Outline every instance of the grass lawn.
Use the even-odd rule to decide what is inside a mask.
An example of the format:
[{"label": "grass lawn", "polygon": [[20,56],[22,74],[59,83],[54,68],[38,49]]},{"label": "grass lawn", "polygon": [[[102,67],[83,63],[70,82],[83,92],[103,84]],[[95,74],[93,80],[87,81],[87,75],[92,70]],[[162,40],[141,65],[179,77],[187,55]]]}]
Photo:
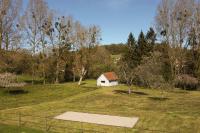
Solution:
[{"label": "grass lawn", "polygon": [[97,87],[91,87],[83,86],[85,87],[80,87],[75,83],[67,83],[69,84],[46,85],[42,85],[26,86],[20,89],[21,90],[9,89],[12,91],[8,92],[7,89],[1,88],[0,89],[0,110],[5,109],[17,107],[34,105],[37,104],[45,102],[52,101],[61,100],[77,94],[93,90],[97,89]]},{"label": "grass lawn", "polygon": [[[97,131],[101,132],[118,133],[125,132],[148,133],[153,131],[158,132],[165,131],[170,132],[193,133],[200,133],[200,91],[183,91],[179,90],[167,91],[164,94],[165,98],[161,97],[161,90],[139,88],[137,87],[132,87],[133,91],[131,95],[127,95],[127,86],[121,85],[114,87],[107,87],[97,88],[94,80],[88,80],[79,88],[75,83],[71,83],[55,85],[44,85],[28,86],[24,88],[29,93],[20,94],[16,95],[8,94],[1,90],[0,93],[1,101],[0,122],[7,124],[17,124],[19,118],[17,114],[22,112],[22,125],[38,129],[44,129],[48,124],[49,131],[65,132],[63,131],[79,132],[83,129],[88,130],[85,132],[92,132]],[[128,116],[132,117],[135,116],[140,118],[134,129],[131,129],[116,127],[76,122],[55,120],[54,117],[67,111],[74,111],[92,113],[105,114],[123,116]],[[14,108],[19,107],[21,108]]]},{"label": "grass lawn", "polygon": [[0,124],[0,129],[1,133],[45,133],[43,131],[29,128],[14,126],[8,125]]}]

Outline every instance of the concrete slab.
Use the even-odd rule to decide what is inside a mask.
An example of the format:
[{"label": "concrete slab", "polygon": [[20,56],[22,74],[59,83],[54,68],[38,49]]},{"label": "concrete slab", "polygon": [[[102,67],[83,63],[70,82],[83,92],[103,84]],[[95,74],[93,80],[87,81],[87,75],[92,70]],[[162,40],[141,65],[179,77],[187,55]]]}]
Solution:
[{"label": "concrete slab", "polygon": [[97,124],[113,126],[123,127],[132,128],[136,124],[139,119],[138,117],[129,117],[113,116],[108,115],[92,114],[87,113],[73,112],[67,112],[65,113],[55,117],[55,119],[64,120],[72,121],[83,122]]}]

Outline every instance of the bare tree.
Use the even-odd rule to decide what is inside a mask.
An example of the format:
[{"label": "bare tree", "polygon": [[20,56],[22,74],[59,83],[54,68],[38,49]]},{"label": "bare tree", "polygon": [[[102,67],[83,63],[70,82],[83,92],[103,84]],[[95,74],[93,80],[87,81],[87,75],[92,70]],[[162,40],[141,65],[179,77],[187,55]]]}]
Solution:
[{"label": "bare tree", "polygon": [[194,4],[195,4],[194,0],[173,0],[175,1],[169,0],[162,0],[162,1],[158,7],[158,10],[156,18],[156,23],[157,31],[161,34],[164,39],[165,42],[170,45],[168,52],[173,75],[174,78],[177,74],[183,73],[184,61],[185,54],[183,48],[185,47],[188,33],[189,29],[190,31],[190,26],[192,22]]},{"label": "bare tree", "polygon": [[[56,62],[56,74],[55,82],[58,83],[59,83],[59,73],[64,70],[62,70],[61,65],[62,62],[65,57],[63,57],[65,53],[67,53],[70,49],[71,51],[71,45],[72,45],[74,41],[73,26],[73,21],[72,17],[68,17],[62,16],[60,19],[60,16],[56,22],[55,21],[56,37],[56,42],[55,48]],[[63,64],[67,63],[66,62],[65,60]]]},{"label": "bare tree", "polygon": [[48,7],[44,0],[30,0],[26,11],[24,16],[23,17],[24,22],[24,26],[26,33],[27,40],[30,46],[32,53],[33,60],[32,69],[32,84],[34,83],[35,71],[36,64],[34,58],[34,57],[39,51],[41,45],[43,49],[42,53],[43,51],[44,53],[45,43],[45,36],[43,33],[42,26],[45,25],[46,20],[48,19]]},{"label": "bare tree", "polygon": [[22,3],[22,1],[20,0],[0,0],[0,49],[4,48],[3,47],[7,50],[9,49],[9,47],[13,49],[18,47],[20,40],[21,37],[18,31],[18,22],[19,14]]},{"label": "bare tree", "polygon": [[48,8],[44,9],[43,10],[43,15],[44,15],[46,16],[41,16],[40,20],[39,27],[40,32],[39,37],[40,40],[39,43],[42,50],[40,51],[41,55],[40,58],[41,56],[42,67],[43,83],[44,85],[46,82],[46,73],[45,71],[46,67],[47,63],[46,65],[47,53],[47,48],[49,44],[48,45],[48,40],[49,38],[52,45],[53,41],[52,43],[53,39],[53,32],[51,28],[51,26],[53,22],[53,16],[52,12],[48,10]]},{"label": "bare tree", "polygon": [[119,62],[121,63],[120,68],[120,75],[122,75],[122,77],[125,81],[127,86],[128,86],[128,93],[131,94],[131,86],[133,83],[135,76],[134,77],[135,73],[135,70],[129,66],[129,64],[125,61],[121,61],[123,62]]},{"label": "bare tree", "polygon": [[90,65],[90,60],[92,57],[92,53],[91,55],[92,49],[93,47],[98,44],[98,43],[100,39],[100,29],[96,26],[92,26],[88,28],[83,27],[78,21],[76,24],[76,47],[77,51],[76,58],[76,69],[78,73],[79,77],[79,80],[78,85],[81,85],[81,83],[83,79],[88,71],[89,68],[91,64]]}]

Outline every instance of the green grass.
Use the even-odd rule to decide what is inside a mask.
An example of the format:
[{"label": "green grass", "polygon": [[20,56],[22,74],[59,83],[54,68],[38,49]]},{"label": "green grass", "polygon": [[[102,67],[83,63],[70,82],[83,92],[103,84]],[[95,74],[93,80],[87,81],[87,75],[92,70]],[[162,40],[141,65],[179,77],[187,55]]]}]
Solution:
[{"label": "green grass", "polygon": [[9,89],[12,91],[8,91],[8,89],[5,89],[1,88],[0,91],[0,110],[3,109],[18,107],[24,106],[28,106],[38,104],[43,102],[47,102],[61,100],[72,96],[77,94],[93,90],[97,89],[97,87],[93,86],[94,87],[89,87],[85,85],[86,86],[80,87],[76,84],[78,83],[67,83],[69,84],[46,85],[42,85],[26,86],[22,88],[18,89]]},{"label": "green grass", "polygon": [[[87,81],[80,87],[73,83],[62,84],[58,85],[34,86],[30,86],[26,88],[30,93],[14,96],[6,94],[2,91],[0,95],[6,99],[1,106],[0,117],[5,124],[17,124],[19,112],[23,114],[22,119],[24,126],[33,127],[37,129],[44,129],[46,123],[44,122],[48,121],[48,126],[50,126],[53,131],[63,132],[67,130],[74,132],[79,132],[81,131],[76,129],[95,130],[103,132],[116,133],[127,132],[146,133],[153,132],[150,130],[162,131],[188,133],[196,133],[200,132],[200,91],[195,91],[169,90],[164,93],[164,98],[160,96],[163,94],[161,90],[132,87],[133,91],[131,95],[127,95],[127,86],[121,85],[114,87],[105,87],[99,88],[95,87],[95,81],[91,80]],[[93,113],[113,115],[135,117],[133,116],[139,117],[139,121],[133,129],[120,128],[120,127],[105,126],[93,124],[57,120],[53,119],[56,116],[67,111],[75,111]],[[17,104],[19,108],[12,108],[17,105],[8,106],[10,101]],[[40,123],[39,125],[26,122],[25,121],[30,121],[36,123]],[[16,122],[8,120],[10,118],[16,120]],[[24,104],[19,103],[25,99],[26,99]],[[13,97],[16,97],[19,101],[13,100]],[[48,120],[43,118],[48,115]],[[32,103],[33,98],[37,102]],[[86,131],[90,133],[94,131]]]},{"label": "green grass", "polygon": [[8,125],[0,124],[0,132],[3,133],[44,133],[44,131],[32,129],[30,128],[21,127]]},{"label": "green grass", "polygon": [[[30,83],[28,84],[32,83],[32,76],[28,75],[18,75],[17,78],[18,76],[18,81],[21,82]],[[34,77],[34,84],[42,84],[43,82],[43,78],[38,77]]]}]

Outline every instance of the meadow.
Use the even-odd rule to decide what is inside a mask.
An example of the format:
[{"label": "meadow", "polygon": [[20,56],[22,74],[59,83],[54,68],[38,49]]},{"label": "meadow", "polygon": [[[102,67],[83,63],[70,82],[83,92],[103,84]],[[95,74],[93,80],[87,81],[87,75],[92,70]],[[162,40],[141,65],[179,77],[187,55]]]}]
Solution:
[{"label": "meadow", "polygon": [[[50,85],[35,85],[33,86],[29,85],[24,87],[21,92],[10,93],[0,88],[0,123],[8,125],[23,128],[34,128],[36,132],[40,133],[41,131],[58,132],[104,132],[115,133],[128,132],[145,133],[154,132],[200,133],[200,91],[188,91],[176,89],[165,89],[165,91],[157,89],[139,88],[141,87],[132,86],[132,92],[129,96],[127,86],[123,85],[112,87],[96,87],[96,80],[87,80],[80,86],[75,83],[70,83]],[[132,117],[139,117],[139,121],[133,129],[127,128],[107,126],[86,123],[78,122],[55,120],[54,117],[67,111],[72,111],[112,115]],[[21,115],[20,119],[21,125],[19,126],[19,113]],[[6,128],[4,125],[4,131]]]}]

